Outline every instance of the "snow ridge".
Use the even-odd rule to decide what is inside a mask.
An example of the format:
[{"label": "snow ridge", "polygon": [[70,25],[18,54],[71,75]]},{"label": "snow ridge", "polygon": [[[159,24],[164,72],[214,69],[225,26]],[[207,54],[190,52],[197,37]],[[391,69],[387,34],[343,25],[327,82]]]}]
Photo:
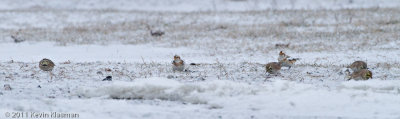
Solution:
[{"label": "snow ridge", "polygon": [[188,84],[181,83],[177,81],[169,79],[161,78],[151,78],[149,79],[140,79],[133,82],[116,82],[110,85],[98,88],[90,88],[82,89],[78,91],[78,95],[85,97],[102,97],[104,96],[115,99],[144,99],[149,100],[156,99],[176,101],[180,101],[197,104],[206,104],[210,100],[212,100],[218,97],[229,97],[243,95],[254,95],[261,90],[259,86],[252,86],[248,84],[222,80],[215,80],[211,81]]}]

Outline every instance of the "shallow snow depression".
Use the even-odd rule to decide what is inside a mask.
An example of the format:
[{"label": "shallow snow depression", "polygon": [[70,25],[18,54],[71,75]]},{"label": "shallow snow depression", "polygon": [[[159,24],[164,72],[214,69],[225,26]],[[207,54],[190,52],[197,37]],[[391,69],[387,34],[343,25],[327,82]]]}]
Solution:
[{"label": "shallow snow depression", "polygon": [[[336,117],[341,116],[350,117],[369,118],[375,116],[382,117],[398,117],[397,113],[400,109],[393,107],[386,107],[382,105],[400,104],[400,81],[392,80],[384,82],[376,80],[362,81],[355,81],[343,82],[337,89],[322,88],[314,85],[282,80],[277,80],[258,85],[236,82],[225,80],[213,80],[193,83],[182,83],[174,80],[163,78],[151,78],[149,79],[139,79],[133,82],[116,82],[105,86],[94,88],[82,88],[78,90],[77,95],[88,98],[123,99],[165,100],[186,103],[199,103],[208,105],[212,108],[223,108],[226,110],[240,110],[244,111],[255,110],[259,110],[255,112],[263,115],[274,114],[279,114],[291,116],[316,116],[327,117],[331,116]],[[353,112],[351,113],[341,113],[345,111]]]}]

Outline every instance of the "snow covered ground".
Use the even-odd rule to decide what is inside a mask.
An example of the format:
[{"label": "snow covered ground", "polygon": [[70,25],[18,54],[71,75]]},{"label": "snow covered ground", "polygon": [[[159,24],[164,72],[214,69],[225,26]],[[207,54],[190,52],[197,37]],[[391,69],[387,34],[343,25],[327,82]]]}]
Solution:
[{"label": "snow covered ground", "polygon": [[[6,119],[25,114],[22,118],[31,118],[34,113],[49,113],[79,114],[80,119],[118,119],[147,118],[151,119],[188,118],[198,119],[207,118],[229,119],[300,118],[400,118],[400,36],[400,1],[396,0],[203,0],[199,1],[185,0],[116,0],[111,2],[103,0],[1,0],[0,6],[0,119]],[[345,66],[356,60],[367,61],[369,69],[373,72],[373,78],[367,81],[346,81]],[[292,69],[282,68],[280,76],[269,76],[265,71],[264,65],[269,62],[276,62],[280,50],[293,57],[301,58]],[[175,54],[180,55],[187,64],[194,63],[199,65],[187,65],[189,72],[172,72],[170,63]],[[43,58],[48,58],[54,61],[56,65],[52,77],[38,68],[38,62]],[[147,26],[154,30],[163,30],[166,34],[161,37],[151,37]],[[107,76],[112,76],[113,81],[101,81]],[[13,90],[6,90],[2,86],[8,83]],[[12,35],[23,41],[15,44]]]}]

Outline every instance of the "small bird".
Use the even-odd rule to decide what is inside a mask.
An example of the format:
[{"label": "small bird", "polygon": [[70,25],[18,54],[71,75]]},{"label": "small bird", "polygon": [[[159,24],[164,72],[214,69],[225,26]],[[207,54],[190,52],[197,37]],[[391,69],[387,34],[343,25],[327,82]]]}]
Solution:
[{"label": "small bird", "polygon": [[270,74],[279,74],[279,72],[281,68],[281,63],[279,62],[271,62],[267,64],[266,65],[266,72],[268,72]]},{"label": "small bird", "polygon": [[53,78],[53,74],[52,71],[55,65],[51,60],[45,58],[43,59],[39,62],[39,67],[41,70],[49,72],[50,77],[51,79]]},{"label": "small bird", "polygon": [[20,29],[18,31],[11,35],[11,37],[14,41],[15,43],[19,43],[25,41],[25,39],[21,37],[20,33],[23,31]]},{"label": "small bird", "polygon": [[298,60],[300,60],[300,58],[292,58],[281,51],[280,51],[278,59],[278,62],[280,62],[282,67],[288,67],[290,69],[293,65],[294,67],[294,63]]},{"label": "small bird", "polygon": [[12,90],[11,86],[9,85],[11,84],[5,84],[4,86],[4,90]]},{"label": "small bird", "polygon": [[150,30],[151,37],[152,36],[159,37],[165,34],[165,32],[163,31],[158,30],[156,31]]},{"label": "small bird", "polygon": [[39,62],[39,68],[44,71],[52,71],[55,65],[51,60],[45,58],[43,59]]},{"label": "small bird", "polygon": [[348,78],[349,76],[348,80],[352,79],[357,80],[367,80],[371,78],[372,78],[372,72],[367,69],[362,69],[357,71],[356,71],[349,75]]},{"label": "small bird", "polygon": [[180,56],[176,55],[175,54],[174,59],[172,62],[173,65],[172,68],[174,72],[177,71],[184,71],[184,67],[185,69],[184,65],[184,61],[182,60],[181,60]]},{"label": "small bird", "polygon": [[348,68],[352,69],[353,72],[356,72],[362,69],[367,69],[367,63],[366,63],[363,61],[356,61],[351,64],[351,65],[346,68]]},{"label": "small bird", "polygon": [[159,37],[165,34],[165,32],[160,30],[153,31],[151,27],[149,26],[151,25],[146,24],[146,28],[150,31],[150,35],[155,37]]}]

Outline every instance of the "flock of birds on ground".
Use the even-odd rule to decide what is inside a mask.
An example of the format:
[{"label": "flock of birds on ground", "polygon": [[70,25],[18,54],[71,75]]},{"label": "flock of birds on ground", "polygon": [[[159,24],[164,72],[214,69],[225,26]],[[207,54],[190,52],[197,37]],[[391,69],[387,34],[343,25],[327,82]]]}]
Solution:
[{"label": "flock of birds on ground", "polygon": [[[270,74],[268,75],[276,75],[280,74],[280,71],[282,67],[288,67],[288,69],[289,69],[294,66],[295,62],[298,60],[300,60],[300,58],[291,58],[288,54],[287,56],[284,52],[280,51],[278,59],[278,62],[271,62],[265,65],[266,72]],[[350,75],[350,71],[346,70],[348,80],[352,79],[357,80],[367,80],[371,78],[372,78],[372,72],[368,70],[367,65],[368,64],[363,61],[356,61],[346,68],[350,68],[353,71]],[[185,69],[184,62],[177,54],[176,56],[175,54],[174,59],[172,62],[172,69],[174,72],[177,71],[186,71]]]},{"label": "flock of birds on ground", "polygon": [[[278,59],[278,62],[271,62],[265,65],[266,72],[270,75],[279,75],[282,67],[288,67],[288,70],[289,69],[294,66],[295,62],[301,58],[291,58],[288,54],[287,56],[284,52],[280,51]],[[363,61],[356,61],[346,68],[350,68],[353,72],[351,74],[349,70],[346,70],[348,80],[352,79],[357,80],[366,80],[372,78],[372,72],[368,70],[367,65],[367,63]],[[52,80],[53,75],[52,70],[54,69],[55,65],[50,59],[43,58],[39,63],[39,68],[44,71],[49,72],[49,74]],[[188,71],[189,70],[185,69],[185,64],[183,60],[178,55],[174,55],[174,59],[172,62],[172,71],[175,72],[177,71],[182,72]],[[150,35],[155,37],[159,37],[165,34],[165,32],[159,30],[155,31],[153,31],[149,25],[146,25],[147,29],[150,31]],[[12,35],[11,36],[15,43],[17,43],[25,41],[25,39],[18,38],[18,34],[22,31],[20,29],[16,34]],[[5,84],[4,87],[5,90],[11,90],[11,86],[9,84]],[[103,81],[111,81],[112,77],[111,76],[107,76]],[[288,45],[287,43],[286,45],[282,45],[287,47]],[[193,64],[195,63],[191,63],[191,65]]]},{"label": "flock of birds on ground", "polygon": [[[271,62],[266,64],[265,66],[266,72],[270,75],[279,75],[282,67],[288,67],[288,70],[289,69],[294,66],[295,62],[301,58],[293,58],[281,51],[280,51],[278,59],[278,62]],[[348,80],[352,79],[357,80],[366,80],[372,78],[372,72],[368,70],[367,65],[368,64],[363,61],[355,61],[350,65],[346,68],[349,68],[354,72],[350,73],[349,70],[346,70]],[[54,62],[49,59],[45,58],[39,62],[39,68],[43,71],[48,72],[52,80],[53,75],[52,70],[53,70],[55,66]],[[173,60],[172,63],[172,71],[175,72],[184,72],[188,71],[185,67],[185,63],[181,58],[180,56],[176,55],[175,55]],[[11,90],[11,86],[9,84],[5,84],[4,87],[5,90]],[[107,76],[103,81],[111,81],[112,77],[111,76]]]},{"label": "flock of birds on ground", "polygon": [[[371,78],[372,78],[372,72],[368,70],[367,65],[367,63],[363,61],[355,61],[350,65],[346,68],[350,68],[353,72],[351,74],[349,70],[346,70],[348,80],[352,79],[357,80],[367,80]],[[280,73],[281,67],[287,67],[290,69],[294,64],[297,60],[300,60],[300,58],[291,58],[288,54],[287,56],[284,52],[280,51],[278,59],[278,62],[271,62],[266,65],[266,72],[268,72],[270,74],[274,74],[276,75]]]},{"label": "flock of birds on ground", "polygon": [[[273,75],[279,75],[282,67],[288,67],[288,70],[289,69],[294,66],[295,62],[301,58],[293,58],[281,51],[280,51],[278,59],[278,62],[271,62],[265,65],[266,72]],[[352,79],[357,80],[366,80],[372,78],[372,72],[367,69],[367,65],[368,64],[363,61],[356,61],[346,68],[349,68],[354,72],[350,73],[347,69],[346,71],[348,79],[348,80]],[[175,71],[182,72],[188,71],[185,67],[185,63],[181,58],[180,56],[176,55],[175,55],[173,60],[172,63],[172,71],[177,72]],[[51,60],[44,58],[39,63],[39,67],[41,70],[50,72],[50,75],[52,75],[51,71],[54,69],[55,65]],[[107,80],[108,80],[112,79],[109,76]]]}]

